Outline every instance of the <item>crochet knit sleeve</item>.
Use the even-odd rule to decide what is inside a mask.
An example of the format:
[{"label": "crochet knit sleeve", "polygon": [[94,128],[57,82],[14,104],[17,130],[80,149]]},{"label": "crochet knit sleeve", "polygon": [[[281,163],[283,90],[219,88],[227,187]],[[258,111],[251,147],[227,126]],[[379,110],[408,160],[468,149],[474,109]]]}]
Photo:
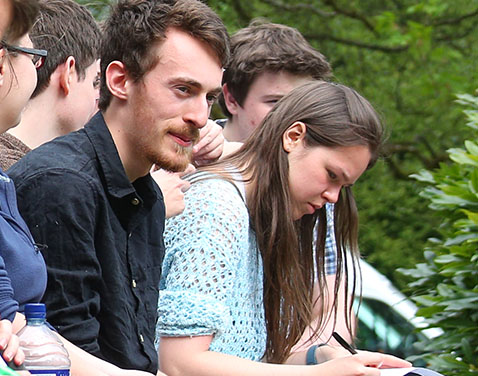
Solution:
[{"label": "crochet knit sleeve", "polygon": [[235,186],[230,182],[219,179],[207,179],[192,184],[185,196],[186,209],[183,213],[167,221],[164,235],[166,251],[163,263],[158,306],[158,320],[156,337],[162,336],[221,335],[223,328],[228,326],[230,318],[230,309],[228,301],[237,271],[237,266],[248,248],[247,240],[249,224],[247,208]]}]

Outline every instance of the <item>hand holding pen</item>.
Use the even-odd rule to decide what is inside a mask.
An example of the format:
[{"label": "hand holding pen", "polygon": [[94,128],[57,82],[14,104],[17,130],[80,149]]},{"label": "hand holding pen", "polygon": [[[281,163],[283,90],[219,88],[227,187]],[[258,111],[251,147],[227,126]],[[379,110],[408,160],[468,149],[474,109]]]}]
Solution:
[{"label": "hand holding pen", "polygon": [[312,345],[308,350],[306,354],[306,364],[311,365],[324,364],[329,362],[333,362],[334,366],[339,368],[348,367],[352,364],[361,364],[366,367],[377,368],[402,368],[411,367],[412,364],[395,356],[379,353],[366,351],[362,351],[359,353],[343,338],[338,333],[333,332],[332,336],[340,345],[344,349],[354,356],[351,357],[347,356],[345,358],[342,351],[337,352],[337,346],[331,346],[330,349],[336,348],[335,353],[328,350],[324,350],[316,353],[316,350],[322,346],[327,347],[326,343]]},{"label": "hand holding pen", "polygon": [[357,354],[357,351],[347,342],[336,332],[333,332],[332,336],[341,346],[347,350],[353,355]]},{"label": "hand holding pen", "polygon": [[[386,366],[391,368],[395,368],[410,367],[411,363],[393,356],[385,354],[380,354],[383,359],[380,363],[371,366],[377,368],[381,368],[385,361]],[[333,332],[332,335],[335,340],[345,349],[353,355],[358,354],[356,350],[336,332]]]}]

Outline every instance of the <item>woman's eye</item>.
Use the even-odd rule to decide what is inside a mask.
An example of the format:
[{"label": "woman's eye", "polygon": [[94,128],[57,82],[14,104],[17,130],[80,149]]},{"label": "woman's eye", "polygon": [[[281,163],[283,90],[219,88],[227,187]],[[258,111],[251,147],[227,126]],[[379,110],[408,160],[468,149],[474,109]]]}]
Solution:
[{"label": "woman's eye", "polygon": [[337,176],[333,171],[329,170],[327,170],[329,177],[333,180],[334,180],[338,177]]}]

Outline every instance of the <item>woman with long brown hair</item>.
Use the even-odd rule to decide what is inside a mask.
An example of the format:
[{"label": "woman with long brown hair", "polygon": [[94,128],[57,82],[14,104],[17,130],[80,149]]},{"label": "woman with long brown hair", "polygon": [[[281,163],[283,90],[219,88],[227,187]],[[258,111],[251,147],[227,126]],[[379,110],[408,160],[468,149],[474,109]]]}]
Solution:
[{"label": "woman with long brown hair", "polygon": [[272,373],[279,375],[379,375],[378,367],[409,366],[408,362],[387,355],[362,352],[351,357],[329,346],[318,347],[312,355],[313,366],[305,366],[305,354],[291,354],[291,350],[313,318],[313,288],[316,281],[325,292],[324,252],[327,224],[326,205],[334,203],[337,250],[337,284],[350,273],[341,271],[347,255],[358,256],[357,238],[358,218],[351,187],[363,172],[375,163],[382,140],[382,128],[377,115],[368,101],[353,90],[341,85],[317,81],[297,88],[281,99],[239,151],[219,162],[200,170],[191,177],[192,186],[186,194],[186,209],[181,215],[168,220],[165,235],[166,250],[160,286],[157,332],[161,370],[170,375],[260,375]]}]

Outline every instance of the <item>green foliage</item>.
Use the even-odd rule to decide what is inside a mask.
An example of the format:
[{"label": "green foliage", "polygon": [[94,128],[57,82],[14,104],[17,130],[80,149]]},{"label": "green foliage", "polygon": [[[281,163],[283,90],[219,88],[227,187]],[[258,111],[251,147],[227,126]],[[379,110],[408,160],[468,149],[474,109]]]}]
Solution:
[{"label": "green foliage", "polygon": [[77,3],[87,6],[88,8],[92,13],[95,18],[99,21],[103,20],[107,15],[109,10],[109,5],[113,2],[110,0],[76,0]]},{"label": "green foliage", "polygon": [[[416,239],[425,239],[437,235],[435,228],[439,226],[439,218],[436,218],[428,208],[427,203],[419,195],[420,187],[418,183],[393,179],[385,161],[379,161],[376,166],[365,174],[354,187],[357,198],[357,204],[360,215],[360,243],[361,253],[368,262],[378,267],[380,271],[393,280],[395,285],[405,290],[409,278],[397,272],[398,267],[410,267],[423,261],[423,245],[421,241],[417,243]],[[421,221],[415,220],[417,213],[421,213]],[[394,181],[393,187],[389,181]]]},{"label": "green foliage", "polygon": [[[437,327],[443,329],[443,335],[426,344],[422,344],[425,358],[433,368],[449,376],[456,375],[478,375],[478,200],[478,139],[464,141],[464,148],[453,148],[448,151],[450,158],[454,163],[450,165],[444,164],[434,171],[425,170],[414,176],[416,179],[429,184],[420,194],[430,202],[430,207],[438,214],[441,220],[438,237],[430,240],[425,253],[425,263],[420,263],[413,269],[401,270],[405,274],[414,278],[409,287],[417,293],[413,298],[420,308],[418,314],[425,317],[429,327]],[[468,125],[474,129],[478,128],[478,98],[470,95],[459,95],[459,102],[470,107],[466,112]]]}]

